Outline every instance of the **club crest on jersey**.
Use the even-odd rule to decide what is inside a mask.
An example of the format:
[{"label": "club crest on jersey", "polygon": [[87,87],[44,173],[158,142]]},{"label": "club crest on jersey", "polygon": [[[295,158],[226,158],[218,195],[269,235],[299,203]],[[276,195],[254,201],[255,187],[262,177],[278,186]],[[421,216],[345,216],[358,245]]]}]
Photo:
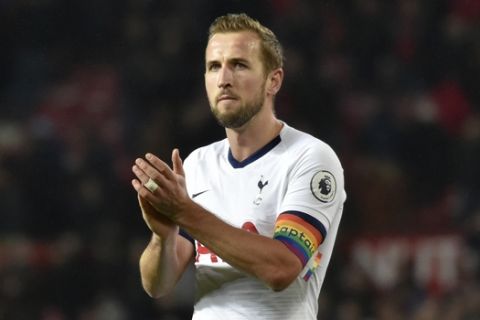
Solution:
[{"label": "club crest on jersey", "polygon": [[310,184],[311,190],[314,196],[320,201],[326,203],[332,201],[335,196],[336,190],[336,181],[334,176],[328,171],[323,170],[314,174]]},{"label": "club crest on jersey", "polygon": [[259,180],[257,184],[258,188],[259,188],[259,192],[253,202],[254,204],[258,206],[262,201],[263,200],[262,193],[263,188],[267,185],[268,185],[268,180],[264,182],[263,175],[261,175]]}]

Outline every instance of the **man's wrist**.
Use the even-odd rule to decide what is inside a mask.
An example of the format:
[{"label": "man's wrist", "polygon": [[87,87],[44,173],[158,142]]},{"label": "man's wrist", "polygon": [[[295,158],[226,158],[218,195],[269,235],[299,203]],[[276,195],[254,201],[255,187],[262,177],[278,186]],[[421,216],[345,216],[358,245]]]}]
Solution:
[{"label": "man's wrist", "polygon": [[168,236],[162,236],[154,232],[152,232],[151,243],[155,246],[162,246],[166,245],[170,242],[176,241],[175,240],[178,233],[178,227],[177,227],[175,232],[168,234]]},{"label": "man's wrist", "polygon": [[157,234],[154,232],[152,232],[151,243],[154,246],[161,246],[163,242],[162,237],[161,237]]},{"label": "man's wrist", "polygon": [[202,208],[197,204],[193,200],[189,199],[176,214],[171,217],[172,221],[181,228],[184,229],[184,228],[188,228],[188,226],[192,224],[192,221],[195,221],[197,213],[198,213],[198,208]]}]

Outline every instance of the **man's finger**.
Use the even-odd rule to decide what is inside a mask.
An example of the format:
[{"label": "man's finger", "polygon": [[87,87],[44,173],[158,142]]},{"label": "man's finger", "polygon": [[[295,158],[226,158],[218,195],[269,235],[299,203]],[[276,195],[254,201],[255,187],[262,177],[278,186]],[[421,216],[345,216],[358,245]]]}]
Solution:
[{"label": "man's finger", "polygon": [[162,197],[164,196],[161,189],[160,188],[156,190],[156,195],[153,194],[153,193],[144,186],[141,182],[136,179],[131,180],[132,185],[137,192],[140,197],[146,200],[150,203],[152,203],[157,198],[155,198],[157,194],[157,196]]},{"label": "man's finger", "polygon": [[142,211],[146,212],[148,210],[153,208],[149,202],[138,194],[137,195],[138,201],[140,206],[142,210]]},{"label": "man's finger", "polygon": [[180,156],[179,150],[176,147],[172,152],[172,160],[173,170],[175,173],[180,175],[184,177],[185,175],[183,167],[183,162]]},{"label": "man's finger", "polygon": [[[170,168],[167,167],[168,170],[164,170],[162,171],[158,170],[156,166],[150,162],[140,158],[135,159],[135,165],[146,175],[141,177],[143,178],[142,182],[146,183],[150,178],[154,180],[158,186],[167,186],[170,180],[166,176],[171,175],[173,178],[173,173]],[[137,173],[134,171],[135,175]],[[164,173],[169,172],[169,174]],[[145,179],[146,177],[146,181],[143,181]]]},{"label": "man's finger", "polygon": [[171,180],[174,178],[174,174],[170,167],[163,161],[159,158],[151,153],[146,153],[145,157],[150,163],[153,167],[154,167],[163,175],[168,179]]},{"label": "man's finger", "polygon": [[132,172],[137,176],[138,180],[140,180],[141,183],[144,184],[148,181],[149,178],[146,174],[140,167],[135,164],[132,167]]}]

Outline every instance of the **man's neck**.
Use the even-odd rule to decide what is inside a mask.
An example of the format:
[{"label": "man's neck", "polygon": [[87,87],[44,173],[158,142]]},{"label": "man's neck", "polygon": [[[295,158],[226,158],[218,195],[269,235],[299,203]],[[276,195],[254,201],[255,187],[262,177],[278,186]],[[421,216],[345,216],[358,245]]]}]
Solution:
[{"label": "man's neck", "polygon": [[231,151],[233,156],[236,160],[241,162],[257,151],[278,136],[284,124],[276,118],[273,114],[263,119],[261,114],[258,114],[242,127],[235,129],[226,129],[226,134],[229,141]]}]

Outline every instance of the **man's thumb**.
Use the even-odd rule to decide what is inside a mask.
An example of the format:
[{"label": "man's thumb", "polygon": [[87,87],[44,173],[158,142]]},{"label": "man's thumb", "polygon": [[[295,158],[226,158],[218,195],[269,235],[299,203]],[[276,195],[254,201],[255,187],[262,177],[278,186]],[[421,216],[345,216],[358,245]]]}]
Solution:
[{"label": "man's thumb", "polygon": [[172,152],[172,157],[173,171],[177,174],[184,176],[185,176],[184,170],[183,167],[183,162],[180,156],[179,150],[176,147]]}]

